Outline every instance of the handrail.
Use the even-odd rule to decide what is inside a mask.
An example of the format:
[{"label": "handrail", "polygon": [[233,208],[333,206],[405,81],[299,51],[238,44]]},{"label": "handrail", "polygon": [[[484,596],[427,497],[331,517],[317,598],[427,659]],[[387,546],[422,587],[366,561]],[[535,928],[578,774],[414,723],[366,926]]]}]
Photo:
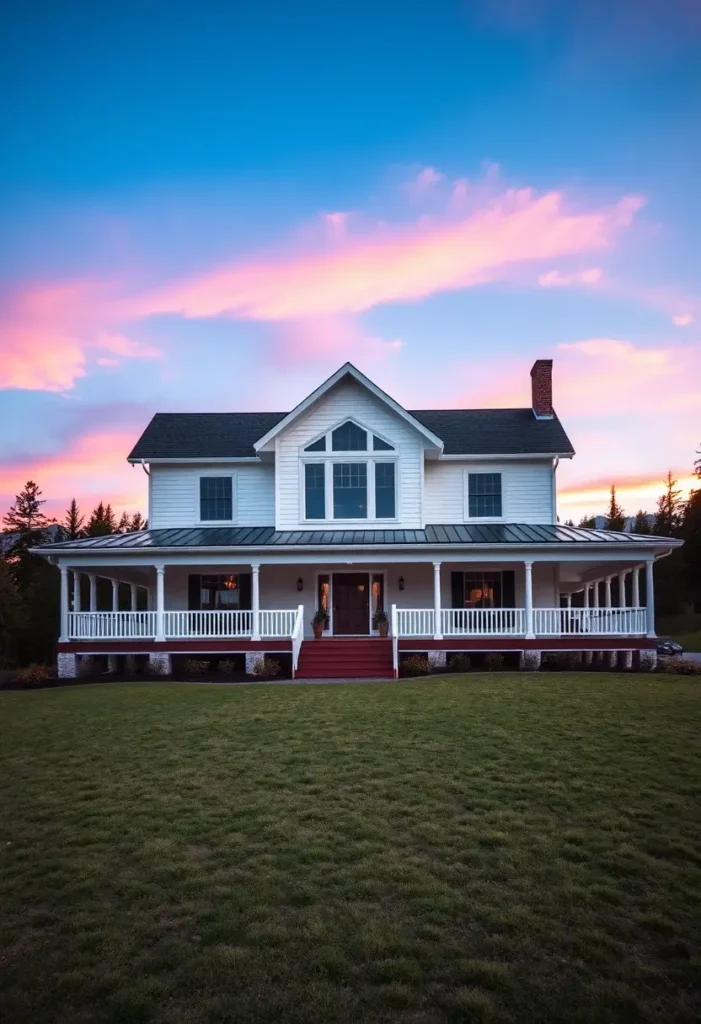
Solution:
[{"label": "handrail", "polygon": [[534,630],[537,636],[566,636],[582,634],[634,636],[646,634],[646,608],[618,608],[534,608]]},{"label": "handrail", "polygon": [[442,622],[442,632],[444,636],[465,635],[510,636],[515,635],[520,636],[525,634],[525,614],[523,608],[462,608],[460,609],[443,609],[441,614]]},{"label": "handrail", "polygon": [[292,642],[292,678],[294,678],[298,667],[299,658],[301,647],[303,640],[304,610],[304,606],[300,603],[295,614],[294,624],[291,636]]},{"label": "handrail", "polygon": [[126,639],[139,638],[150,639],[156,636],[156,611],[138,611],[84,612],[68,612],[68,639],[73,640],[100,639]]},{"label": "handrail", "polygon": [[394,679],[398,678],[399,660],[399,648],[398,644],[399,634],[399,619],[397,606],[394,603],[391,607],[391,631]]}]

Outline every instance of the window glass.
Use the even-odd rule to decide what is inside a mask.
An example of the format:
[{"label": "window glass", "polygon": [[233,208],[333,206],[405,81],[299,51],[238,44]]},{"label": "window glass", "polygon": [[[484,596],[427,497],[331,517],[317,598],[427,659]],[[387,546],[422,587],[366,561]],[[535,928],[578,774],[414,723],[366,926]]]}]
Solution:
[{"label": "window glass", "polygon": [[217,476],[219,477],[200,477],[200,521],[219,521],[232,519],[232,477]]},{"label": "window glass", "polygon": [[325,464],[321,463],[306,463],[305,468],[305,518],[310,519],[326,519],[325,502]]},{"label": "window glass", "polygon": [[333,467],[333,487],[334,519],[358,519],[367,518],[367,463],[335,463]]},{"label": "window glass", "polygon": [[381,438],[373,434],[373,450],[377,451],[380,450],[394,450],[394,446],[390,444]]},{"label": "window glass", "polygon": [[470,517],[502,517],[502,511],[501,474],[497,473],[487,474],[470,473],[468,483],[468,501]]},{"label": "window glass", "polygon": [[394,518],[396,514],[395,485],[395,464],[388,462],[377,462],[375,466],[375,514],[377,518]]},{"label": "window glass", "polygon": [[371,584],[371,612],[373,616],[379,611],[384,609],[384,577],[379,574],[373,574]]},{"label": "window glass", "polygon": [[308,445],[304,450],[310,452],[325,451],[326,449],[326,437],[325,435]]},{"label": "window glass", "polygon": [[250,609],[250,575],[243,574],[235,575],[205,575],[201,576],[200,593],[200,609],[205,610],[225,609],[244,610]]},{"label": "window glass", "polygon": [[367,451],[367,434],[365,430],[361,428],[351,421],[347,421],[332,432],[332,451]]},{"label": "window glass", "polygon": [[317,608],[326,614],[325,630],[329,628],[330,588],[330,577],[327,573],[318,576]]},{"label": "window glass", "polygon": [[464,582],[464,592],[462,607],[469,608],[502,608],[502,573],[498,571],[479,571],[477,572],[466,572],[462,574]]}]

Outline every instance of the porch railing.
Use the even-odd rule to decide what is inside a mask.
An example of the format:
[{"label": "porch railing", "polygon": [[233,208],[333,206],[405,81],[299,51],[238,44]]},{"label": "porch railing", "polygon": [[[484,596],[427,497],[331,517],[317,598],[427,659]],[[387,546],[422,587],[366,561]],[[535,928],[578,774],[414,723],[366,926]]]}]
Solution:
[{"label": "porch railing", "polygon": [[294,623],[291,634],[292,644],[292,673],[294,679],[298,666],[300,652],[304,634],[304,606],[300,604],[295,613]]},{"label": "porch railing", "polygon": [[434,609],[403,609],[397,608],[397,622],[396,633],[400,636],[433,636],[435,632],[434,624],[435,620]]},{"label": "porch railing", "polygon": [[443,609],[441,613],[443,635],[447,636],[471,634],[476,635],[523,635],[525,631],[525,613],[523,608],[465,608],[463,609]]},{"label": "porch railing", "polygon": [[298,609],[273,610],[262,610],[259,613],[259,623],[261,636],[270,638],[274,637],[283,638],[292,636],[294,629],[298,612]]},{"label": "porch railing", "polygon": [[154,638],[156,634],[156,611],[120,611],[116,612],[68,612],[68,635],[70,639],[78,640],[97,639],[113,639]]},{"label": "porch railing", "polygon": [[252,611],[224,610],[167,611],[164,612],[164,631],[167,638],[177,639],[227,637],[250,637],[252,633]]},{"label": "porch railing", "polygon": [[644,635],[646,631],[646,609],[640,608],[533,608],[534,632],[537,636],[565,636],[581,634],[608,635]]}]

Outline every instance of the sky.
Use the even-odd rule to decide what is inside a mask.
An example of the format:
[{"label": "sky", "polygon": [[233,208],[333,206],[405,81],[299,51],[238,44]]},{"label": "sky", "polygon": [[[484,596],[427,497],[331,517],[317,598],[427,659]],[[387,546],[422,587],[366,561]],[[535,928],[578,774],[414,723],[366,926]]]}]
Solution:
[{"label": "sky", "polygon": [[701,437],[701,224],[701,1],[690,0],[434,0],[429,4],[366,2],[93,2],[37,0],[4,8],[0,26],[0,506],[4,512],[28,477],[39,482],[49,513],[60,518],[74,495],[85,512],[103,499],[120,512],[146,511],[146,476],[124,460],[154,411],[289,410],[348,359],[407,408],[530,405],[530,365],[537,357],[554,359],[554,403],[578,454],[558,468],[560,519],[603,512],[612,483],[627,514],[653,509],[668,469],[688,490]]}]

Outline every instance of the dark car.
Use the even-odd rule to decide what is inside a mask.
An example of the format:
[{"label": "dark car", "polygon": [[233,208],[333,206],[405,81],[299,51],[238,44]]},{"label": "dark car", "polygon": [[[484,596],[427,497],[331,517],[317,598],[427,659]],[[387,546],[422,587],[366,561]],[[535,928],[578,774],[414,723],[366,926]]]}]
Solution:
[{"label": "dark car", "polygon": [[678,657],[683,655],[683,647],[675,641],[669,639],[659,638],[657,645],[657,655]]}]

